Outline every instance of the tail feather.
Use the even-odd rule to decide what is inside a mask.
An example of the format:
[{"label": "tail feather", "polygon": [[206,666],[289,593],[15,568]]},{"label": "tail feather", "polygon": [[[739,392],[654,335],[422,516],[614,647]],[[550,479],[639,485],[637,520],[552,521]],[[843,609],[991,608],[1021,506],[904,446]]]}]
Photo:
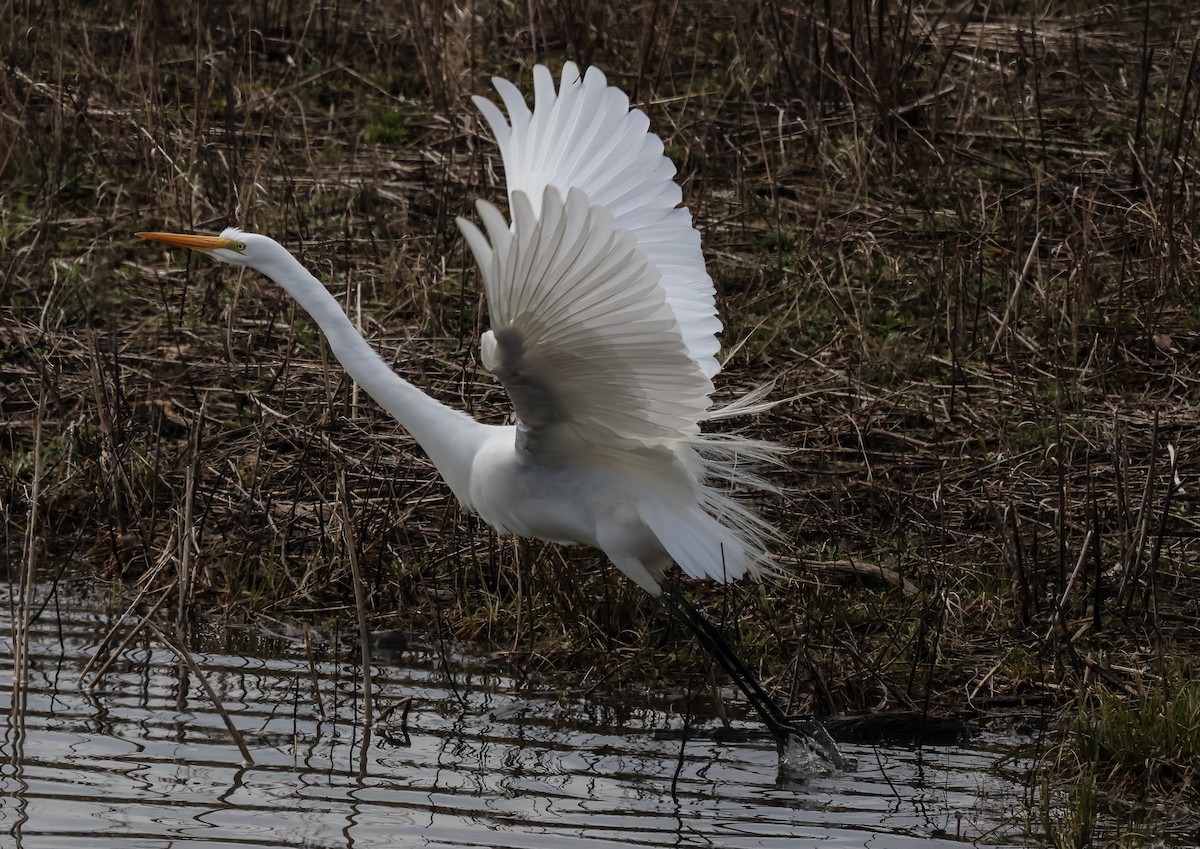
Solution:
[{"label": "tail feather", "polygon": [[[778,494],[779,488],[762,475],[763,468],[782,466],[781,458],[788,450],[774,442],[748,438],[737,434],[699,433],[677,442],[676,453],[689,472],[696,487],[697,504],[686,507],[659,503],[639,504],[639,515],[687,575],[725,583],[747,576],[753,578],[778,578],[784,573],[768,548],[782,540],[778,529],[755,510],[752,499],[755,494]],[[760,411],[772,405],[762,399],[771,387],[767,386],[709,414],[712,419]]]},{"label": "tail feather", "polygon": [[755,558],[737,534],[696,505],[681,506],[660,501],[647,501],[638,505],[638,513],[643,522],[650,528],[671,557],[688,576],[725,583],[743,577],[752,567]]}]

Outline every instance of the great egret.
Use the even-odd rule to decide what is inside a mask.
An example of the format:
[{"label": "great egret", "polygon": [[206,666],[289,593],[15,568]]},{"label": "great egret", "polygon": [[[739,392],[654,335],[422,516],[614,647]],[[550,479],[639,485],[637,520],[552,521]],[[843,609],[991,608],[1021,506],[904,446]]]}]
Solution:
[{"label": "great egret", "polygon": [[474,98],[496,137],[503,157],[512,222],[488,202],[476,204],[487,235],[462,217],[457,220],[483,275],[491,324],[480,343],[483,364],[505,387],[516,410],[515,426],[485,425],[435,400],[394,373],[354,328],[332,294],[284,248],[268,237],[230,228],[216,236],[141,232],[140,237],[204,252],[218,261],[254,268],[282,286],[313,317],[348,374],[407,429],[427,453],[460,502],[502,533],[599,548],[622,571],[688,626],[737,683],[781,743],[802,726],[775,704],[718,631],[665,578],[672,561],[690,576],[723,582],[777,572],[766,546],[776,532],[735,493],[771,488],[751,469],[778,454],[773,445],[735,435],[702,432],[700,424],[761,407],[761,392],[719,409],[712,406],[713,378],[720,370],[714,288],[702,255],[699,238],[660,139],[647,131],[650,120],[594,67],[582,77],[574,63],[565,64],[558,92],[546,66],[534,68],[535,107],[532,111],[511,81],[493,80],[509,116],[487,99]]}]

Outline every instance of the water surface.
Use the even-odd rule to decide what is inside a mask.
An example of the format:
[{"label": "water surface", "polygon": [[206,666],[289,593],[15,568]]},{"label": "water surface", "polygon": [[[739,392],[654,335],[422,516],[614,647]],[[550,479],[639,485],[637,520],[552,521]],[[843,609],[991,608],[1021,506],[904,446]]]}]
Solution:
[{"label": "water surface", "polygon": [[[1021,786],[994,769],[1005,747],[985,737],[966,747],[909,749],[844,746],[860,765],[857,773],[781,780],[774,745],[767,740],[721,744],[708,735],[681,742],[660,733],[681,726],[679,718],[631,701],[627,692],[581,698],[532,695],[483,659],[414,650],[374,665],[376,713],[412,698],[407,742],[392,720],[365,734],[356,652],[308,650],[303,640],[217,629],[194,645],[193,656],[245,741],[254,763],[247,765],[200,681],[162,643],[139,636],[91,690],[76,681],[115,617],[80,605],[52,605],[32,627],[25,710],[14,709],[11,686],[0,692],[6,724],[0,759],[0,842],[16,849],[111,849],[270,847],[681,847],[861,847],[941,849],[966,845],[1029,846],[1018,834],[1024,807]],[[0,606],[0,680],[13,680],[12,598]]]}]

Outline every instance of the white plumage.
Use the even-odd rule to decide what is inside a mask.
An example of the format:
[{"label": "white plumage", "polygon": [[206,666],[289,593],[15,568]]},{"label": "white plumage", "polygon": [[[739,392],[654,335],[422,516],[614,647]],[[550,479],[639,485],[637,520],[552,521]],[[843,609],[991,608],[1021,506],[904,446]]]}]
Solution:
[{"label": "white plumage", "polygon": [[531,114],[522,95],[511,82],[499,78],[492,80],[508,113],[508,121],[494,104],[478,95],[472,99],[490,125],[501,150],[510,204],[518,191],[530,199],[536,216],[547,185],[554,186],[562,197],[573,187],[584,192],[591,206],[602,207],[613,217],[613,227],[631,232],[651,265],[658,269],[661,287],[675,316],[689,354],[706,377],[713,378],[720,369],[715,356],[720,349],[716,336],[722,329],[716,314],[713,283],[705,268],[699,234],[693,226],[691,213],[680,205],[683,193],[674,179],[675,169],[658,137],[648,132],[649,119],[641,110],[630,110],[627,95],[608,84],[603,73],[593,66],[582,79],[574,62],[563,67],[560,89],[556,94],[550,72],[545,66],[534,67],[535,107]]},{"label": "white plumage", "polygon": [[584,191],[572,187],[564,200],[555,187],[546,186],[537,218],[528,197],[519,191],[510,195],[514,217],[512,229],[495,208],[481,202],[478,207],[488,229],[488,238],[463,218],[458,222],[478,262],[486,288],[491,327],[480,343],[485,366],[503,383],[514,403],[524,450],[537,453],[554,447],[561,451],[583,447],[627,449],[660,445],[699,430],[698,422],[708,408],[712,385],[689,355],[656,268],[649,263],[630,231],[614,229],[612,216],[601,206],[590,206]]}]

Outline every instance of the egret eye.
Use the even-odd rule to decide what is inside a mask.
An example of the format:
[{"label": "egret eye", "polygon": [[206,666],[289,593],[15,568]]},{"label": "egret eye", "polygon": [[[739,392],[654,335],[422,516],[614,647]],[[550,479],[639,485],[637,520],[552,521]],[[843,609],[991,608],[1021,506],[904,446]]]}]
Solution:
[{"label": "egret eye", "polygon": [[235,250],[240,253],[244,253],[246,249],[246,244],[243,242],[237,242],[234,246]]}]

